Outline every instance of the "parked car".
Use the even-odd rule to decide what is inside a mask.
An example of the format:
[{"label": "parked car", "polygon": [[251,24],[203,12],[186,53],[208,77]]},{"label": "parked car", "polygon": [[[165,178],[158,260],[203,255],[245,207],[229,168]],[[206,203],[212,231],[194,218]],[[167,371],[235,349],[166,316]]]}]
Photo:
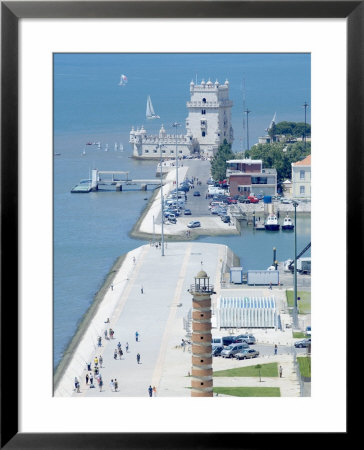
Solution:
[{"label": "parked car", "polygon": [[187,227],[192,228],[200,227],[201,225],[199,221],[192,221],[188,223],[187,226]]},{"label": "parked car", "polygon": [[195,191],[193,195],[196,196],[200,196],[200,192],[199,191]]},{"label": "parked car", "polygon": [[221,220],[225,223],[230,223],[230,216],[226,215],[222,215],[221,218]]},{"label": "parked car", "polygon": [[232,343],[231,345],[225,346],[221,353],[221,356],[224,358],[231,358],[235,356],[235,354],[236,354],[243,351],[247,346],[248,348],[248,344],[244,343]]},{"label": "parked car", "polygon": [[176,224],[177,222],[177,220],[175,216],[171,215],[168,216],[168,221],[173,224]]},{"label": "parked car", "polygon": [[311,343],[311,338],[306,338],[308,339],[305,339],[295,342],[294,346],[297,348],[307,348]]},{"label": "parked car", "polygon": [[235,336],[226,336],[222,338],[223,342],[223,345],[226,346],[230,345],[230,344],[234,343],[235,340]]},{"label": "parked car", "polygon": [[252,349],[247,349],[235,354],[235,358],[240,360],[242,359],[246,359],[255,358],[259,356],[259,351]]},{"label": "parked car", "polygon": [[256,343],[256,341],[255,337],[251,334],[241,334],[243,335],[239,335],[234,339],[240,339],[248,344],[252,344],[251,345]]},{"label": "parked car", "polygon": [[250,203],[259,203],[259,199],[257,197],[253,196],[248,196],[248,199]]},{"label": "parked car", "polygon": [[215,346],[214,344],[212,347],[212,356],[220,356],[222,351],[224,347],[220,345]]},{"label": "parked car", "polygon": [[192,214],[190,209],[185,209],[184,211],[184,215],[191,215]]}]

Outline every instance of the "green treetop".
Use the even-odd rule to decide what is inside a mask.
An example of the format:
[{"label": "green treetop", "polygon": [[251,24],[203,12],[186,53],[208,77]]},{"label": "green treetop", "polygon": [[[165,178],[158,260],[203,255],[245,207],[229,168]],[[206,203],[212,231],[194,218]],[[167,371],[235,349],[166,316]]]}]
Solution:
[{"label": "green treetop", "polygon": [[221,181],[226,179],[227,160],[235,159],[235,155],[231,149],[231,145],[225,139],[222,145],[218,149],[217,153],[211,161],[211,175],[215,181]]}]

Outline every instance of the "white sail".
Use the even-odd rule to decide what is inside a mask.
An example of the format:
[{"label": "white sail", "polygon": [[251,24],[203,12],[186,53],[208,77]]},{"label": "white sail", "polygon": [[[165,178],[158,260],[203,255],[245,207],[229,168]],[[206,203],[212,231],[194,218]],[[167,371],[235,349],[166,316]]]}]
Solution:
[{"label": "white sail", "polygon": [[148,96],[147,101],[146,114],[146,118],[149,119],[157,119],[161,117],[155,114],[153,106],[151,100],[150,96]]}]

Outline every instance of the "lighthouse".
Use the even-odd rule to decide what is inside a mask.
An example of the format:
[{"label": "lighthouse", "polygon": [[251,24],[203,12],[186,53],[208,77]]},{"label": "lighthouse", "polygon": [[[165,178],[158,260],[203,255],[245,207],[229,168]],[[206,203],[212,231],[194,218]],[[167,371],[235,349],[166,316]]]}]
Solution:
[{"label": "lighthouse", "polygon": [[195,277],[195,283],[190,287],[189,291],[193,298],[192,301],[192,357],[191,390],[191,397],[213,397],[212,360],[212,346],[211,323],[211,295],[215,293],[208,276],[205,271],[201,270]]}]

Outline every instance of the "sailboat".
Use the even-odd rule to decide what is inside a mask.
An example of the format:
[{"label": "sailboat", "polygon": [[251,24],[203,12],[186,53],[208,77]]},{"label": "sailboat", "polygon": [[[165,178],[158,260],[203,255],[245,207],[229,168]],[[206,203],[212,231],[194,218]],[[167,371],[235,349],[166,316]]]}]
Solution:
[{"label": "sailboat", "polygon": [[115,142],[114,145],[114,150],[117,151],[118,147],[117,142]]},{"label": "sailboat", "polygon": [[122,153],[123,151],[123,145],[121,142],[119,145],[119,149]]},{"label": "sailboat", "polygon": [[126,75],[122,74],[121,75],[119,85],[120,86],[125,86],[127,84],[128,80]]},{"label": "sailboat", "polygon": [[147,101],[146,112],[146,118],[149,119],[159,119],[160,117],[160,116],[155,114],[153,106],[151,100],[150,96],[148,95]]}]

